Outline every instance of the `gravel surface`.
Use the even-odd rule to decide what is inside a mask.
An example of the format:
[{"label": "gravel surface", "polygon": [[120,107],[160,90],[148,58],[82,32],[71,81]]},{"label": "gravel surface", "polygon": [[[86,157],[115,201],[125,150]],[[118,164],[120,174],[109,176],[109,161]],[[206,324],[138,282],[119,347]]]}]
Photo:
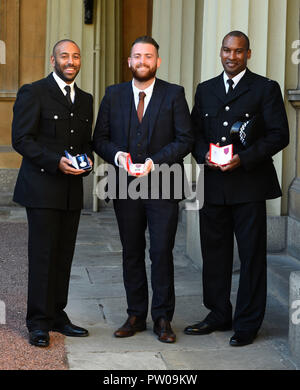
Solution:
[{"label": "gravel surface", "polygon": [[5,303],[6,313],[6,319],[5,324],[0,324],[0,370],[68,370],[65,347],[64,346],[64,336],[58,333],[50,332],[50,346],[46,348],[42,348],[31,346],[28,342],[28,332],[25,324],[27,292],[27,274],[28,270],[27,261],[27,223],[5,222],[0,222],[0,300]]}]

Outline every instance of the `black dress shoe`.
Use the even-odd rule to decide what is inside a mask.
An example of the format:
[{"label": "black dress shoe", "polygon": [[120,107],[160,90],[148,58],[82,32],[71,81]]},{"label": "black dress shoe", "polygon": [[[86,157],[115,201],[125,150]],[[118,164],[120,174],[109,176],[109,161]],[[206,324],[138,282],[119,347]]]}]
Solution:
[{"label": "black dress shoe", "polygon": [[155,322],[154,327],[153,329],[154,333],[158,335],[158,340],[165,343],[174,343],[176,340],[176,336],[171,327],[171,325],[169,321],[164,318],[160,318]]},{"label": "black dress shoe", "polygon": [[252,344],[257,335],[257,332],[241,331],[236,331],[232,337],[231,336],[229,344],[232,346],[243,346],[247,345]]},{"label": "black dress shoe", "polygon": [[71,323],[70,323],[54,327],[52,330],[52,331],[61,333],[62,334],[66,336],[75,337],[87,337],[89,334],[88,330],[85,329],[77,326]]},{"label": "black dress shoe", "polygon": [[184,333],[188,335],[204,335],[209,334],[215,331],[227,331],[232,329],[232,325],[231,323],[219,324],[212,324],[204,320],[200,322],[193,325],[189,326],[184,329]]},{"label": "black dress shoe", "polygon": [[136,316],[129,316],[125,323],[118,329],[114,332],[114,336],[120,338],[130,337],[134,335],[137,332],[146,330],[146,321]]},{"label": "black dress shoe", "polygon": [[34,330],[29,332],[29,343],[32,345],[40,347],[48,347],[49,345],[49,335],[48,331],[40,330]]}]

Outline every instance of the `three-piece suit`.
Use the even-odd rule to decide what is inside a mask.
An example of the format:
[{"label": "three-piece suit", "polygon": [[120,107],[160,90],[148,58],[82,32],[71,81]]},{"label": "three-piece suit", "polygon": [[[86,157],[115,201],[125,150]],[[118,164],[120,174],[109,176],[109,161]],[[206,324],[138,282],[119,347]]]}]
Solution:
[{"label": "three-piece suit", "polygon": [[[189,111],[185,97],[183,88],[156,78],[151,99],[141,122],[138,121],[137,112],[134,102],[132,82],[128,82],[108,87],[101,103],[93,137],[93,148],[106,162],[116,167],[116,172],[122,169],[115,166],[115,156],[120,151],[131,153],[133,163],[144,163],[146,158],[151,158],[157,170],[161,164],[173,165],[178,163],[183,170],[183,159],[192,149],[193,138]],[[175,304],[174,283],[173,250],[178,218],[178,203],[180,199],[174,199],[171,187],[171,195],[168,200],[163,198],[161,190],[157,199],[149,197],[134,199],[121,199],[118,195],[114,201],[114,207],[118,223],[120,236],[123,248],[123,273],[128,305],[127,313],[146,320],[148,309],[148,287],[145,264],[145,253],[146,243],[145,232],[148,225],[150,240],[151,278],[153,294],[151,313],[154,321],[162,316],[171,322]],[[138,179],[128,176],[128,183]],[[148,180],[154,172],[143,178]],[[117,173],[117,186],[119,177]]]}]

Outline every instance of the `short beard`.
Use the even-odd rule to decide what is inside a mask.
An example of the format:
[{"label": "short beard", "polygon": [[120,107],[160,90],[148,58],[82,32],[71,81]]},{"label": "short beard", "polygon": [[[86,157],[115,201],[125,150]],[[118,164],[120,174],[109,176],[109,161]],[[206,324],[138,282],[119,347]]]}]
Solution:
[{"label": "short beard", "polygon": [[145,82],[150,80],[154,78],[156,74],[157,68],[153,69],[149,69],[149,71],[146,75],[142,76],[139,75],[137,70],[131,67],[130,68],[134,79],[140,82]]},{"label": "short beard", "polygon": [[65,76],[58,65],[56,61],[55,60],[55,64],[54,66],[55,72],[63,81],[67,83],[68,82],[73,82],[77,75],[79,71],[77,71],[77,72],[73,78],[72,79],[65,77]]}]

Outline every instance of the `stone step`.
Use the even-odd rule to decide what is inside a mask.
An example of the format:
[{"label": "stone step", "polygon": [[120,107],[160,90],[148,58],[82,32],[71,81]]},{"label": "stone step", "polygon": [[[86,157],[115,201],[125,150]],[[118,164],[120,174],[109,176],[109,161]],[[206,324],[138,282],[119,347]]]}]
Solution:
[{"label": "stone step", "polygon": [[[300,261],[294,257],[284,254],[270,255],[269,253],[268,258],[268,299],[274,299],[278,302],[276,315],[272,315],[272,319],[277,318],[276,328],[284,327],[284,337],[276,339],[277,346],[298,369],[300,368],[300,312],[298,315],[300,304]],[[297,305],[292,307],[293,300]],[[296,318],[296,322],[291,320]]]},{"label": "stone step", "polygon": [[268,290],[280,303],[288,308],[289,302],[289,280],[291,272],[300,271],[300,261],[293,257],[286,254],[268,254],[267,265],[268,263]]}]

